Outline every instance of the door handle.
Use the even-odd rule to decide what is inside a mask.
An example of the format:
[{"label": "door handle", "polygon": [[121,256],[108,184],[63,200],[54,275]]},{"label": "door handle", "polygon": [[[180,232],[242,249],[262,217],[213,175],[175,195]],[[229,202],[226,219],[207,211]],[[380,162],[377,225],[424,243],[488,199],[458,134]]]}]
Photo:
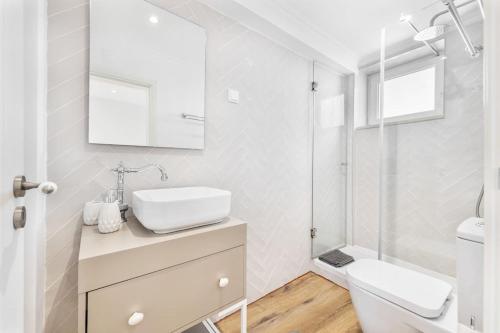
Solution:
[{"label": "door handle", "polygon": [[15,176],[13,183],[13,193],[16,198],[25,196],[25,192],[32,189],[39,188],[42,193],[46,194],[50,194],[57,191],[57,184],[48,181],[40,183],[34,182],[30,182],[26,180],[25,176]]}]

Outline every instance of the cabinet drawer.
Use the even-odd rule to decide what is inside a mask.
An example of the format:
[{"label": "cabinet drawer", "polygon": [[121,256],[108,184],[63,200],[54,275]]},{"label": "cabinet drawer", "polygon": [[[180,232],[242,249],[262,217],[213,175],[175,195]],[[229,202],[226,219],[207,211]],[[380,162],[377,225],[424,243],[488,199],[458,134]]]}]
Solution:
[{"label": "cabinet drawer", "polygon": [[[88,310],[87,333],[124,333],[128,332],[139,333],[166,333],[174,331],[215,311],[234,301],[244,297],[245,281],[245,248],[242,246],[202,258],[186,263],[97,290],[88,293]],[[145,314],[143,320],[135,326],[130,326],[128,320],[134,312]],[[219,287],[220,278],[227,278],[229,282],[226,287]]]}]

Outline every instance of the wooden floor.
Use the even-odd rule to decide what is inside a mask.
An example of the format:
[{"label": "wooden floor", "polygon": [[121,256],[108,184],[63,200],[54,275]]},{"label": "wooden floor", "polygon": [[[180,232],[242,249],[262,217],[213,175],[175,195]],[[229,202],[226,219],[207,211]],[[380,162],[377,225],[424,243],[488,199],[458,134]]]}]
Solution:
[{"label": "wooden floor", "polygon": [[[310,272],[265,296],[248,306],[248,332],[257,333],[263,332],[284,333],[358,333],[362,332],[357,320],[350,296],[347,290],[315,274]],[[239,313],[235,313],[216,324],[222,333],[238,333],[240,328]]]}]

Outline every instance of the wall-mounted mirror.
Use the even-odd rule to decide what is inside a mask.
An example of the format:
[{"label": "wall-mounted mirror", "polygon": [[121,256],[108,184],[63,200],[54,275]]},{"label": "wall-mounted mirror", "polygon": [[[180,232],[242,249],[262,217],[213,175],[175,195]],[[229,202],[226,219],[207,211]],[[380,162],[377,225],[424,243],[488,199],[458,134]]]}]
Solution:
[{"label": "wall-mounted mirror", "polygon": [[206,32],[203,28],[143,0],[91,0],[90,9],[90,63],[89,86],[89,143],[198,149],[204,149],[205,62]]}]

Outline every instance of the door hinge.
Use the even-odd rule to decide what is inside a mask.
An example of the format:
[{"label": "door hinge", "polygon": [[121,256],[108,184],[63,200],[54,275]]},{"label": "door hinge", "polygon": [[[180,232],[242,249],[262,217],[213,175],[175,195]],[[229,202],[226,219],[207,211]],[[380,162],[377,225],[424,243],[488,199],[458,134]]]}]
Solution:
[{"label": "door hinge", "polygon": [[318,82],[314,81],[311,83],[311,89],[314,93],[315,92],[318,90]]},{"label": "door hinge", "polygon": [[316,237],[317,229],[318,228],[311,228],[310,231],[310,236],[312,239]]},{"label": "door hinge", "polygon": [[470,328],[473,330],[475,330],[476,322],[476,318],[473,314],[470,318]]}]

